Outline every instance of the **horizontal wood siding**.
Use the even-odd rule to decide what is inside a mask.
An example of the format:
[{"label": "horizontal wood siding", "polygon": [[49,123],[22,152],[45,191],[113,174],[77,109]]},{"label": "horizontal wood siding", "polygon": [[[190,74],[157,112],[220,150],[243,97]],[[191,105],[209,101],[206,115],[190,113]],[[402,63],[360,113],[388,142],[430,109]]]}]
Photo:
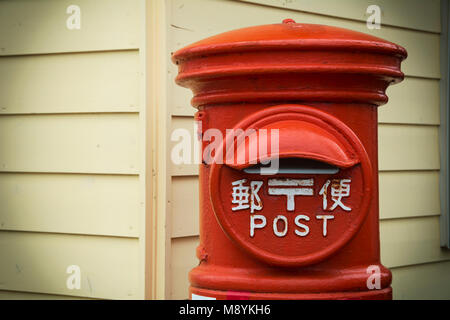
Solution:
[{"label": "horizontal wood siding", "polygon": [[0,62],[0,114],[69,113],[118,112],[138,112],[139,86],[139,53],[136,49],[129,51],[122,51],[91,53],[77,53],[71,54],[19,56],[3,57]]},{"label": "horizontal wood siding", "polygon": [[189,271],[198,265],[198,259],[196,258],[195,251],[198,244],[198,237],[185,237],[187,238],[172,239],[172,250],[171,259],[172,263],[171,268],[172,275],[171,288],[171,299],[175,299],[179,300],[188,298],[188,291],[189,283],[187,275],[188,275]]},{"label": "horizontal wood siding", "polygon": [[[138,281],[139,277],[138,269],[139,247],[138,240],[121,238],[48,234],[28,232],[14,232],[0,231],[0,250],[2,257],[0,261],[0,290],[34,292],[97,298],[118,299],[136,299],[140,297]],[[81,276],[81,285],[79,290],[72,290],[66,287],[67,277],[67,268],[72,265],[80,266]]]},{"label": "horizontal wood siding", "polygon": [[450,261],[443,261],[441,262],[424,264],[412,266],[401,267],[392,269],[393,277],[393,293],[394,299],[427,300],[450,300]]},{"label": "horizontal wood siding", "polygon": [[139,215],[141,208],[139,196],[139,181],[137,176],[129,175],[97,175],[75,174],[5,173],[0,176],[0,195],[1,211],[0,230],[29,231],[55,233],[84,234],[139,238]]},{"label": "horizontal wood siding", "polygon": [[26,292],[16,291],[8,291],[0,290],[0,300],[94,300],[91,298],[87,298],[70,296],[56,295],[45,294],[37,293]]},{"label": "horizontal wood siding", "polygon": [[[141,26],[141,21],[139,13],[139,1],[135,0],[130,1],[116,0],[79,0],[75,2],[68,0],[51,0],[29,1],[25,0],[13,1],[0,1],[0,55],[17,55],[57,53],[135,49],[140,48]],[[80,9],[81,22],[80,29],[70,30],[66,27],[66,21],[72,15],[67,13],[67,8],[72,5],[77,5]]]},{"label": "horizontal wood siding", "polygon": [[[365,0],[325,0],[315,1],[301,0],[285,1],[263,0],[239,0],[247,2],[300,11],[348,19],[357,20],[365,22],[368,16],[366,12],[368,7],[373,4],[380,6],[382,14],[382,21],[383,25],[395,26],[418,30],[434,32],[440,32],[440,20],[435,18],[440,14],[440,9],[439,0],[428,0],[425,6],[422,0],[381,0],[377,1]],[[408,10],[408,14],[404,14],[406,7]]]},{"label": "horizontal wood siding", "polygon": [[138,116],[134,114],[119,115],[115,114],[94,115],[88,114],[84,115],[35,115],[31,116],[13,115],[4,115],[0,117],[0,171],[9,172],[100,173],[129,174],[136,174],[139,170],[138,155]]},{"label": "horizontal wood siding", "polygon": [[[89,1],[44,0],[40,1],[15,0],[11,1],[0,1],[0,298],[53,299],[77,298],[124,299],[142,299],[144,295],[143,245],[145,186],[143,182],[144,133],[142,81],[144,73],[142,51],[143,1],[103,0]],[[70,30],[65,26],[70,14],[66,9],[71,5],[77,5],[81,11],[81,29]],[[66,284],[69,275],[66,271],[70,265],[79,266],[81,271],[81,289],[69,289]]]}]

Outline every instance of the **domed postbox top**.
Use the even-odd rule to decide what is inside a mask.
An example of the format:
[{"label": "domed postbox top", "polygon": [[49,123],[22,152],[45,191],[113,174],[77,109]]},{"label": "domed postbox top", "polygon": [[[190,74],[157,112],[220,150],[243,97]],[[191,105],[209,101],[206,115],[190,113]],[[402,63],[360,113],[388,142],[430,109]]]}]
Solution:
[{"label": "domed postbox top", "polygon": [[179,73],[175,81],[180,85],[191,89],[194,93],[193,106],[198,107],[209,104],[244,102],[296,101],[368,103],[374,105],[381,105],[387,102],[386,89],[390,84],[399,82],[405,77],[400,68],[401,63],[407,56],[406,50],[397,44],[363,33],[341,28],[323,25],[295,23],[292,19],[285,19],[283,23],[250,27],[227,32],[199,41],[179,50],[173,54],[172,61],[179,66]]},{"label": "domed postbox top", "polygon": [[177,51],[173,56],[173,61],[176,63],[192,56],[217,53],[222,52],[241,52],[245,51],[289,48],[306,49],[321,48],[354,50],[363,51],[377,52],[395,55],[402,59],[406,59],[407,53],[403,47],[374,36],[342,28],[324,25],[295,23],[293,19],[286,19],[280,24],[275,24],[255,26],[234,30],[210,37],[192,44],[184,48]]}]

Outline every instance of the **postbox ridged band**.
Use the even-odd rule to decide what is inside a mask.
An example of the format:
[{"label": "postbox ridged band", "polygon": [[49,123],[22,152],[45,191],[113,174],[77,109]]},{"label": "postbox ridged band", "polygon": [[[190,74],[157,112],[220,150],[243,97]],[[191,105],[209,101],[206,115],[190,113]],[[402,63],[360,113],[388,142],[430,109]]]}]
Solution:
[{"label": "postbox ridged band", "polygon": [[[403,74],[390,69],[368,68],[356,68],[352,70],[345,70],[331,67],[318,69],[308,68],[294,68],[287,70],[266,69],[251,73],[247,73],[243,70],[232,70],[218,74],[213,77],[204,79],[198,74],[186,77],[184,82],[189,84],[194,94],[191,104],[198,108],[204,105],[221,103],[244,102],[289,101],[313,101],[332,102],[365,103],[381,106],[388,101],[385,91],[388,85],[403,78]],[[334,88],[323,84],[316,84],[311,80],[311,85],[301,85],[321,73],[337,82]],[[268,83],[263,90],[254,90],[246,85],[249,78],[254,78],[256,82],[262,77],[273,80],[272,84]],[[366,78],[358,84],[355,80],[353,88],[347,80],[347,88],[340,88],[339,82],[350,77],[356,79],[360,76],[369,74],[371,78]],[[290,79],[290,84],[280,85],[285,79]],[[222,84],[218,90],[218,83]],[[190,85],[195,81],[195,85]]]},{"label": "postbox ridged band", "polygon": [[326,102],[351,103],[367,103],[379,106],[387,103],[388,99],[387,95],[374,92],[357,92],[347,91],[343,92],[333,91],[276,91],[254,92],[250,92],[229,93],[214,93],[195,96],[191,101],[192,105],[199,108],[204,105],[238,102],[244,101],[249,103],[271,101],[312,101],[312,102],[320,100]]},{"label": "postbox ridged band", "polygon": [[386,288],[378,290],[360,291],[317,293],[303,293],[299,294],[291,293],[288,294],[284,293],[269,293],[265,292],[263,293],[231,291],[227,290],[213,290],[195,287],[190,287],[190,294],[194,294],[205,297],[213,297],[220,300],[237,300],[241,299],[250,300],[362,300],[360,299],[369,300],[392,300],[392,288]]},{"label": "postbox ridged band", "polygon": [[282,66],[257,65],[238,67],[214,69],[201,70],[182,73],[177,77],[177,82],[182,85],[186,81],[211,79],[229,76],[268,74],[301,73],[323,73],[346,74],[372,74],[376,76],[382,76],[394,79],[399,79],[403,78],[403,73],[395,69],[375,66],[366,66],[342,65],[313,65],[291,66],[284,65]]},{"label": "postbox ridged band", "polygon": [[[176,79],[177,84],[193,89],[194,97],[191,102],[193,106],[199,108],[204,105],[220,103],[279,101],[285,100],[294,101],[314,101],[360,103],[367,103],[379,106],[385,104],[388,99],[385,92],[388,85],[402,80],[405,76],[400,70],[401,58],[377,53],[353,52],[344,55],[343,51],[326,52],[326,60],[320,61],[316,57],[325,54],[320,51],[279,51],[273,52],[251,52],[244,55],[234,53],[198,56],[179,64],[179,74]],[[346,83],[345,89],[341,83]],[[261,86],[262,80],[266,82]]]},{"label": "postbox ridged band", "polygon": [[[335,272],[322,273],[320,277],[314,277],[310,272],[303,271],[303,277],[300,272],[298,274],[292,273],[275,278],[267,277],[262,270],[249,270],[248,275],[243,276],[238,270],[216,268],[217,272],[212,276],[208,269],[200,266],[189,273],[189,279],[192,286],[200,288],[207,288],[217,290],[228,290],[232,288],[237,291],[245,292],[262,293],[272,292],[296,294],[330,292],[330,283],[333,282],[333,288],[335,292],[348,292],[363,291],[367,290],[366,284],[367,278],[367,273],[365,269],[358,268],[341,270],[338,277]],[[384,266],[378,265],[381,271],[380,278],[380,289],[384,289],[389,287],[391,283],[392,277],[391,273]]]}]

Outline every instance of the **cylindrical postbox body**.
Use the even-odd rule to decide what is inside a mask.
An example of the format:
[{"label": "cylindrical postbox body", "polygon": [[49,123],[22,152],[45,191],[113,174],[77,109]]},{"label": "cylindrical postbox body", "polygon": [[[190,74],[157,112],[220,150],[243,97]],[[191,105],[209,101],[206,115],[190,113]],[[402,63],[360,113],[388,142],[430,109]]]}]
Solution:
[{"label": "cylindrical postbox body", "polygon": [[391,272],[380,263],[379,235],[377,125],[377,107],[387,102],[386,87],[402,80],[401,61],[406,58],[406,52],[402,47],[375,37],[344,29],[320,25],[298,24],[289,19],[280,24],[252,27],[224,33],[196,43],[180,50],[173,55],[173,60],[179,67],[178,84],[192,89],[194,96],[192,103],[198,110],[195,119],[201,123],[199,137],[202,141],[200,173],[200,243],[196,253],[201,263],[189,273],[191,296],[221,299],[388,299],[392,298]]}]

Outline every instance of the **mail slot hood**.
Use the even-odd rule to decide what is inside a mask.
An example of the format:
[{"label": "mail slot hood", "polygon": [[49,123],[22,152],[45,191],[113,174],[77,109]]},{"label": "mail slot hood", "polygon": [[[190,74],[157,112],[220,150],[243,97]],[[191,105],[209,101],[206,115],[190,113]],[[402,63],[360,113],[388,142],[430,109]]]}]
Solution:
[{"label": "mail slot hood", "polygon": [[[348,143],[335,128],[331,128],[327,125],[310,122],[305,119],[299,120],[286,120],[276,121],[255,129],[251,130],[249,136],[243,131],[240,136],[236,137],[235,141],[243,141],[237,145],[237,151],[227,150],[227,164],[231,167],[241,170],[257,163],[264,163],[271,159],[298,158],[309,159],[324,162],[342,168],[348,168],[358,163],[359,159],[351,147]],[[267,147],[261,145],[267,142]],[[275,118],[280,118],[280,115],[276,115]]]}]

